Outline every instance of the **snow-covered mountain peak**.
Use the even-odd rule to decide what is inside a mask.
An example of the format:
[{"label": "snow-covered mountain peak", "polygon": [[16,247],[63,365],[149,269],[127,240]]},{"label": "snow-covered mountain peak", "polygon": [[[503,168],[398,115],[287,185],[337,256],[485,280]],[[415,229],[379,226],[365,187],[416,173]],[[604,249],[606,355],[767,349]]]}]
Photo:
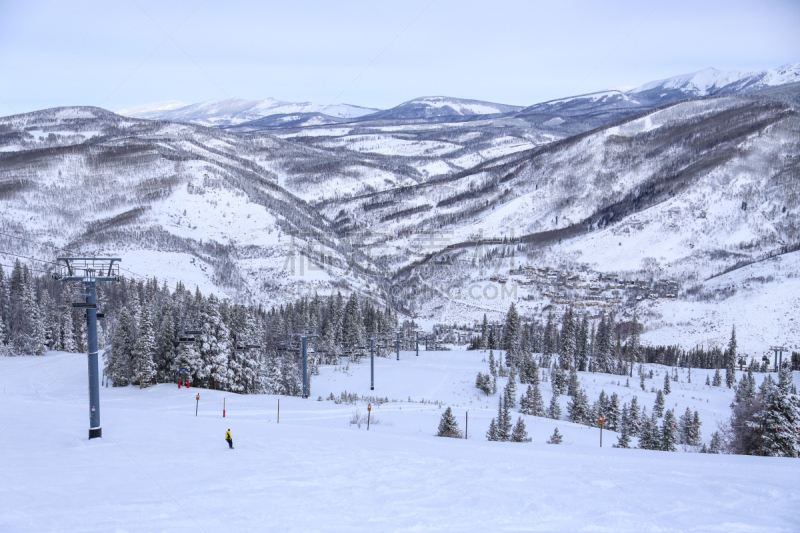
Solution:
[{"label": "snow-covered mountain peak", "polygon": [[419,97],[401,104],[396,107],[423,106],[438,109],[449,108],[454,115],[471,115],[494,114],[502,113],[519,109],[520,107],[481,101],[455,98],[443,96],[430,96],[426,97]]},{"label": "snow-covered mountain peak", "polygon": [[725,71],[710,67],[699,71],[650,82],[631,90],[628,94],[636,94],[656,90],[678,90],[689,96],[704,96],[722,93],[735,92],[750,90],[800,81],[800,62],[783,66],[777,69],[770,69],[755,72]]},{"label": "snow-covered mountain peak", "polygon": [[148,104],[120,110],[116,113],[129,117],[192,123],[208,126],[232,126],[274,115],[305,114],[321,114],[339,118],[354,118],[373,113],[378,110],[345,104],[327,106],[309,102],[297,103],[287,102],[271,98],[260,100],[249,100],[237,98],[215,99],[188,105],[173,101],[156,104]]}]

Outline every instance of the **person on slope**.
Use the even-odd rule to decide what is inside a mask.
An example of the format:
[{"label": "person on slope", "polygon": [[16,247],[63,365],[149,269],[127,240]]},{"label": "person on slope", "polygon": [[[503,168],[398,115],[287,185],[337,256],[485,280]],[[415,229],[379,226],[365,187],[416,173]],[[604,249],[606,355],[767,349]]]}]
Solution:
[{"label": "person on slope", "polygon": [[227,441],[229,445],[229,449],[233,449],[232,439],[230,429],[226,430],[225,439]]}]

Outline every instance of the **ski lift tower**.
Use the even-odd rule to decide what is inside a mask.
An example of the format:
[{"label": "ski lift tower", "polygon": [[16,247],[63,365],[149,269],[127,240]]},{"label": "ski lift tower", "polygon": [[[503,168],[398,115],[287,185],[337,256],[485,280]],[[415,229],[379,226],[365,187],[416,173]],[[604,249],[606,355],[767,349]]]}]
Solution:
[{"label": "ski lift tower", "polygon": [[309,338],[315,338],[319,335],[309,334],[296,334],[292,336],[301,339],[303,380],[303,391],[302,395],[303,399],[308,398],[309,393],[308,386],[308,376],[307,353],[307,342]]},{"label": "ski lift tower", "polygon": [[83,282],[85,291],[82,295],[84,302],[72,302],[71,306],[86,309],[87,331],[90,420],[89,439],[102,438],[102,428],[100,423],[99,380],[98,354],[96,282],[119,281],[119,266],[120,258],[82,258],[60,257],[56,259],[58,271],[53,274],[53,279],[64,282]]},{"label": "ski lift tower", "polygon": [[782,354],[784,351],[788,351],[786,347],[782,346],[771,346],[769,350],[775,352],[775,359],[774,363],[776,372],[779,372],[782,366]]}]

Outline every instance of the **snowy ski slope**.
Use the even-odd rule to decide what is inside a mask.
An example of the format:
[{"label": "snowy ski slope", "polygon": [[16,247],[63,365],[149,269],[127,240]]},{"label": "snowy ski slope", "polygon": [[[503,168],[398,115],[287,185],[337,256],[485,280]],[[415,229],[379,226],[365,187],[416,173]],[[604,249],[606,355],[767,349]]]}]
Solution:
[{"label": "snowy ski slope", "polygon": [[[419,356],[401,351],[401,360],[377,359],[375,395],[399,401],[372,408],[380,423],[367,429],[348,423],[356,408],[365,413],[365,404],[347,405],[316,399],[345,391],[369,395],[369,360],[349,367],[325,367],[312,379],[310,399],[235,394],[166,385],[101,389],[104,438],[87,442],[85,354],[50,353],[44,357],[0,358],[1,403],[0,531],[227,531],[618,531],[797,531],[800,526],[800,494],[796,489],[800,461],[787,459],[612,449],[616,435],[603,431],[604,448],[598,447],[599,430],[559,421],[526,417],[532,444],[486,442],[485,432],[496,409],[496,395],[487,398],[473,386],[477,371],[487,369],[485,352],[421,352]],[[726,416],[731,390],[704,386],[706,372],[695,370],[688,385],[685,370],[666,402],[680,414],[687,405],[700,411],[703,438],[707,441],[717,420]],[[611,384],[618,376],[582,373],[581,380],[593,402],[600,391],[635,394],[650,411],[654,394]],[[442,408],[423,399],[452,406],[462,428],[469,407],[469,440],[434,438]],[[566,438],[560,447],[543,443],[557,425]],[[222,434],[230,427],[236,449],[228,450]],[[662,373],[647,382],[648,389],[664,381]],[[545,403],[551,398],[548,382],[542,384]],[[194,412],[196,393],[201,397],[198,417]],[[278,399],[281,405],[280,424],[275,423]]]}]

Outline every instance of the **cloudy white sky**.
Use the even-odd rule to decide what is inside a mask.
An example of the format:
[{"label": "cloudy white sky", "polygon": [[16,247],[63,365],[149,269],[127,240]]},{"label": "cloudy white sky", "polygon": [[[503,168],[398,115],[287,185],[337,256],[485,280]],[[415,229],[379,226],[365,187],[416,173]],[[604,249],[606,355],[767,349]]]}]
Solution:
[{"label": "cloudy white sky", "polygon": [[353,104],[386,109],[416,96],[443,95],[521,105],[608,88],[630,86],[712,66],[724,70],[760,70],[800,61],[800,1],[693,1],[647,0],[608,2],[589,1],[417,0],[387,1],[192,1],[114,0],[74,2],[0,1],[0,115],[64,105],[94,105],[115,109],[171,99],[189,103],[224,97]]}]

